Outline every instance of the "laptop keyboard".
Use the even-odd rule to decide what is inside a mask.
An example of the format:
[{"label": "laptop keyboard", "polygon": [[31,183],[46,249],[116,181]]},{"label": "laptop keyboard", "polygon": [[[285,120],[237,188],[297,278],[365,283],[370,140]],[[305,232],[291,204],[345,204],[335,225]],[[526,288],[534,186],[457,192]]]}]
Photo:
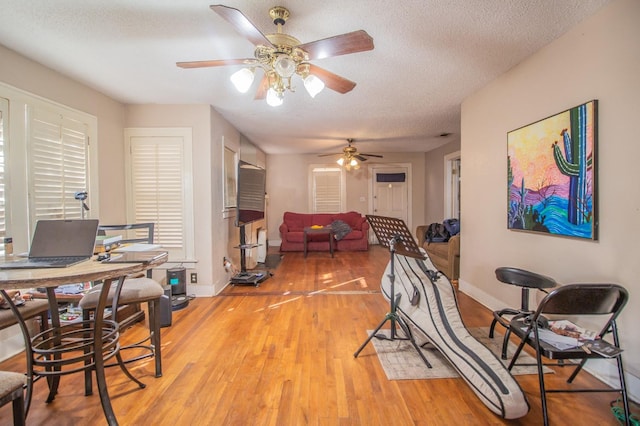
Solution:
[{"label": "laptop keyboard", "polygon": [[40,262],[55,265],[66,264],[86,259],[86,257],[70,256],[65,256],[61,257],[29,258],[28,261],[31,262]]}]

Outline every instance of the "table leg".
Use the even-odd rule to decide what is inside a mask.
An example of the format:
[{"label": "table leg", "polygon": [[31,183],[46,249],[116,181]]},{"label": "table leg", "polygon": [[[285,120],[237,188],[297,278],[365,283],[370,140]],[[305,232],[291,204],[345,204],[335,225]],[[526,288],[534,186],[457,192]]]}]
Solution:
[{"label": "table leg", "polygon": [[307,258],[307,247],[308,241],[307,243],[308,238],[308,234],[306,230],[305,230],[303,234],[303,240],[304,254],[304,258]]},{"label": "table leg", "polygon": [[329,242],[330,254],[333,259],[334,256],[334,235],[335,235],[333,231],[330,231],[329,234]]},{"label": "table leg", "polygon": [[[53,342],[55,347],[59,347],[61,342],[59,331],[61,325],[59,315],[59,308],[54,287],[47,287],[46,291],[49,304],[49,310],[51,321],[52,333],[55,333]],[[49,395],[46,401],[48,403],[53,401],[57,393],[60,380],[60,374],[57,375],[47,376],[47,380],[49,388]],[[57,353],[52,356],[57,360],[61,359],[61,354]],[[60,371],[61,367],[57,365],[53,367],[53,371]]]},{"label": "table leg", "polygon": [[95,360],[96,381],[104,413],[108,423],[110,426],[119,425],[112,407],[108,393],[105,376],[102,346],[102,334],[104,315],[104,310],[106,306],[110,287],[113,279],[106,279],[103,283],[98,303],[94,315],[94,340],[93,344]]}]

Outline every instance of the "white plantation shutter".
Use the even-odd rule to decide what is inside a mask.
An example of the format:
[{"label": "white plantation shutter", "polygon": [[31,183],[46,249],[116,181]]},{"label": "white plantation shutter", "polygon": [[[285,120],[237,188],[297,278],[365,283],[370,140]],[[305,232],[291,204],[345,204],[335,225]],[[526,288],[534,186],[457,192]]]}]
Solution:
[{"label": "white plantation shutter", "polygon": [[75,192],[88,190],[88,143],[87,126],[83,123],[67,118],[57,113],[41,109],[33,109],[29,119],[28,154],[30,217],[32,223],[41,219],[78,219],[82,217],[81,203],[74,198]]},{"label": "white plantation shutter", "polygon": [[184,260],[191,256],[193,241],[189,230],[192,201],[190,177],[190,138],[182,135],[171,135],[155,134],[149,129],[127,129],[126,134],[129,147],[129,155],[127,171],[129,177],[128,182],[128,219],[131,223],[154,222],[155,226],[154,242],[160,245],[169,252],[171,260]]},{"label": "white plantation shutter", "polygon": [[42,219],[68,219],[83,218],[82,202],[75,200],[75,192],[86,191],[89,195],[85,203],[96,211],[84,211],[86,217],[97,217],[99,206],[98,175],[97,170],[93,165],[97,164],[97,118],[93,116],[6,85],[0,82],[0,233],[13,238],[15,251],[27,251],[36,221]]},{"label": "white plantation shutter", "polygon": [[338,168],[312,168],[312,212],[317,213],[334,213],[343,211],[344,201],[344,188],[342,178],[342,171]]}]

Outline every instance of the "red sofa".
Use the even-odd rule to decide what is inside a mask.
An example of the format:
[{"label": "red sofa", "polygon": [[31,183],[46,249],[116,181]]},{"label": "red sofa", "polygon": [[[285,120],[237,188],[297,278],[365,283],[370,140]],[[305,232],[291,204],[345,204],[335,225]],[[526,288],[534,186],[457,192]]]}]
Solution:
[{"label": "red sofa", "polygon": [[[285,212],[283,216],[283,222],[279,228],[281,239],[280,251],[303,251],[304,247],[304,228],[314,225],[320,225],[324,226],[329,225],[336,220],[342,221],[350,225],[351,231],[341,239],[334,242],[334,248],[337,250],[348,251],[364,251],[368,250],[368,236],[369,224],[364,216],[357,212],[352,211],[344,213],[301,213]],[[309,235],[308,246],[308,251],[328,251],[330,246],[327,235]]]}]

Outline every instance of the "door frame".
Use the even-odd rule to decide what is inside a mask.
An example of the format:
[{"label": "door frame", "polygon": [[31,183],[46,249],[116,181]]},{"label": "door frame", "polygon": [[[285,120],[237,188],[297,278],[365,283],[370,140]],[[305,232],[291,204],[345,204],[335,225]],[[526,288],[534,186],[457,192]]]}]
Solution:
[{"label": "door frame", "polygon": [[460,181],[457,189],[452,186],[453,168],[454,161],[461,159],[461,151],[456,151],[444,156],[444,199],[443,203],[444,211],[444,218],[455,218],[460,219],[454,209],[454,200],[456,196],[459,197],[460,185]]}]

